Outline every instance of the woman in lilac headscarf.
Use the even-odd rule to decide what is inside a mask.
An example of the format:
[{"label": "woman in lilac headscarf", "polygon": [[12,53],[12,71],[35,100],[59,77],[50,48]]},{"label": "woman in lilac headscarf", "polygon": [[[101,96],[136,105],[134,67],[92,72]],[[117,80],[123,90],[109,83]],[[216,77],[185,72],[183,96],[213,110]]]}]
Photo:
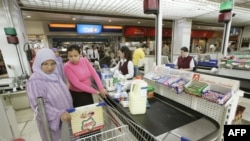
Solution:
[{"label": "woman in lilac headscarf", "polygon": [[53,141],[59,141],[61,134],[61,130],[60,126],[62,121],[70,121],[71,117],[69,113],[65,110],[73,107],[72,104],[72,99],[68,89],[66,85],[58,74],[56,68],[56,59],[55,55],[52,50],[47,48],[43,48],[38,51],[35,59],[32,68],[34,72],[29,79],[26,87],[29,100],[31,107],[36,114],[36,119],[39,130],[42,140],[42,141],[46,141],[45,131],[42,124],[40,114],[36,113],[38,104],[37,99],[38,97],[42,97],[44,102],[45,112],[47,117],[51,135],[52,135]]},{"label": "woman in lilac headscarf", "polygon": [[56,56],[57,61],[58,65],[57,63],[57,69],[59,74],[62,78],[65,83],[66,83],[66,79],[63,69],[63,62],[62,58],[59,54],[59,52],[57,48],[52,48],[52,50]]}]

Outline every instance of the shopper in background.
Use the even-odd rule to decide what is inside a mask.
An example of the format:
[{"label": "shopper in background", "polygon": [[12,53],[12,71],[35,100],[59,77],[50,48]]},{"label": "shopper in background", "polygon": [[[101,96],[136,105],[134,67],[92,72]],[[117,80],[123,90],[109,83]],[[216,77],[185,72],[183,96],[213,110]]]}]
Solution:
[{"label": "shopper in background", "polygon": [[110,67],[115,67],[117,65],[118,61],[117,57],[116,59],[115,56],[114,52],[110,51],[109,54],[111,58],[111,62]]},{"label": "shopper in background", "polygon": [[111,71],[115,73],[114,75],[120,78],[121,79],[127,79],[129,80],[133,78],[134,76],[134,66],[132,60],[132,53],[128,47],[124,46],[120,48],[118,52],[120,59],[120,60],[117,65],[113,68],[111,68]]},{"label": "shopper in background", "polygon": [[[69,61],[65,63],[64,68],[64,72],[68,81],[70,85],[69,89],[73,99],[73,103],[74,107],[82,106],[92,104],[94,103],[92,96],[92,94],[99,94],[103,97],[105,97],[107,93],[106,88],[105,90],[100,79],[95,69],[93,68],[91,63],[87,59],[80,56],[80,49],[76,46],[78,45],[72,45],[68,47],[67,52]],[[97,89],[92,87],[92,78],[97,85]]]},{"label": "shopper in background", "polygon": [[99,61],[99,54],[97,49],[95,45],[92,45],[92,49],[89,49],[88,52],[89,58],[91,62]]},{"label": "shopper in background", "polygon": [[101,68],[102,66],[102,69],[105,64],[108,68],[110,66],[111,62],[111,58],[109,52],[111,51],[108,51],[106,52],[104,57],[100,59],[99,64]]},{"label": "shopper in background", "polygon": [[168,45],[166,44],[164,44],[162,50],[162,55],[167,56],[169,57],[170,53],[170,50]]},{"label": "shopper in background", "polygon": [[134,76],[140,75],[139,74],[139,67],[138,66],[139,60],[145,58],[145,53],[144,52],[147,46],[148,45],[144,44],[143,45],[134,50],[133,54],[133,58],[134,72]]},{"label": "shopper in background", "polygon": [[178,66],[178,69],[187,70],[193,70],[193,69],[195,66],[194,62],[194,58],[191,56],[189,56],[189,52],[187,47],[182,47],[180,50],[181,55],[174,61],[174,64]]},{"label": "shopper in background", "polygon": [[66,84],[66,78],[64,74],[63,67],[63,62],[62,57],[61,57],[57,48],[52,48],[52,50],[54,53],[56,57],[57,61],[57,69],[58,73],[61,77]]},{"label": "shopper in background", "polygon": [[34,73],[32,73],[27,83],[26,88],[29,101],[32,109],[36,115],[37,126],[41,135],[42,141],[47,141],[46,138],[45,131],[44,127],[42,123],[41,114],[37,112],[38,105],[37,98],[42,97],[44,102],[45,112],[47,117],[51,135],[53,141],[59,141],[61,134],[61,121],[69,121],[71,118],[70,114],[65,111],[68,109],[73,108],[72,101],[69,90],[57,72],[57,63],[56,58],[54,54],[50,49],[46,48],[42,48],[37,52],[36,57],[32,66]]}]

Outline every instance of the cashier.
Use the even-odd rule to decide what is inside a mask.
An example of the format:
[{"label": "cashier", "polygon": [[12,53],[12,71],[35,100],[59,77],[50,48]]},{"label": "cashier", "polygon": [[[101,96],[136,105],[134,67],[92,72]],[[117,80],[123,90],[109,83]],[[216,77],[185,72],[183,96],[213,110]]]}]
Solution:
[{"label": "cashier", "polygon": [[189,55],[189,52],[187,47],[182,47],[180,50],[180,54],[181,54],[173,63],[179,68],[177,69],[188,70],[193,70],[194,66],[195,67],[194,63],[194,59],[193,57]]},{"label": "cashier", "polygon": [[134,66],[132,60],[132,53],[128,47],[124,46],[120,48],[118,52],[119,58],[120,56],[120,61],[118,63],[115,67],[110,69],[114,74],[113,78],[114,77],[116,77],[120,79],[125,79],[129,80],[133,78],[134,74]]}]

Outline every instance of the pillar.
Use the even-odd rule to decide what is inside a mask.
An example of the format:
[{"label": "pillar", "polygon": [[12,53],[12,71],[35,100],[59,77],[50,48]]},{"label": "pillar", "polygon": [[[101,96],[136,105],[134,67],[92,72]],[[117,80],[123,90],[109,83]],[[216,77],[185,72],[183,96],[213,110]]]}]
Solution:
[{"label": "pillar", "polygon": [[[22,69],[23,67],[24,72],[28,74],[32,73],[31,72],[27,58],[25,52],[23,48],[25,42],[28,41],[26,33],[24,28],[23,19],[21,13],[21,11],[17,4],[15,0],[2,0],[0,6],[0,15],[1,19],[0,22],[0,40],[1,44],[0,48],[2,52],[6,67],[7,71],[9,77],[21,76],[23,74]],[[4,30],[5,27],[14,27],[16,30],[19,43],[17,46],[19,53],[21,59],[19,60],[15,45],[13,44],[8,44]],[[13,70],[7,67],[7,65],[11,65],[16,69],[14,70]],[[20,63],[21,60],[21,65]]]},{"label": "pillar", "polygon": [[181,47],[186,46],[190,51],[189,47],[190,48],[191,31],[192,25],[192,20],[190,19],[181,19],[179,20],[175,20],[173,23],[172,27],[173,31],[172,42],[171,57],[172,55],[171,60],[175,61],[180,54],[180,51]]}]

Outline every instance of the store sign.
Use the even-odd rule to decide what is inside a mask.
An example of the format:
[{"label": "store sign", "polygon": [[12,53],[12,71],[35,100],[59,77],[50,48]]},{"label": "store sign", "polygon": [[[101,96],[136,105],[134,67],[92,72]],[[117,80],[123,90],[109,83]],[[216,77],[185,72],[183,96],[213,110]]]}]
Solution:
[{"label": "store sign", "polygon": [[[127,26],[129,27],[125,27],[124,36],[155,36],[155,33],[156,31],[154,27],[133,27]],[[162,31],[162,36],[167,36],[171,37],[172,33],[172,30],[167,28],[164,28]]]},{"label": "store sign", "polygon": [[194,38],[211,38],[213,36],[214,32],[214,31],[199,30],[192,30],[191,33],[191,37]]},{"label": "store sign", "polygon": [[77,24],[77,33],[80,34],[100,34],[102,30],[102,26],[101,25],[97,25],[83,24]]},{"label": "store sign", "polygon": [[124,36],[146,36],[146,27],[134,27],[130,26],[132,27],[125,27]]}]

